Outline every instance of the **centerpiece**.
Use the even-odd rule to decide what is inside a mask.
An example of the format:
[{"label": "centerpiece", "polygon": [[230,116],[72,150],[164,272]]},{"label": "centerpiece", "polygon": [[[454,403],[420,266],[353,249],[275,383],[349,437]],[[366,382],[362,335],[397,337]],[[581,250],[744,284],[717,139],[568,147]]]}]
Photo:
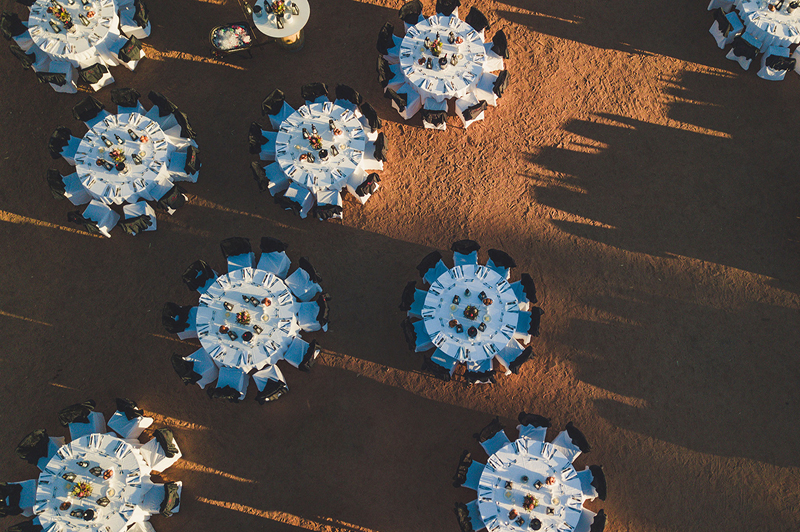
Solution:
[{"label": "centerpiece", "polygon": [[469,305],[464,309],[463,316],[470,320],[475,320],[478,316],[479,312],[478,308],[472,305]]},{"label": "centerpiece", "polygon": [[242,325],[249,325],[251,317],[248,311],[244,310],[236,314],[236,322]]},{"label": "centerpiece", "polygon": [[523,502],[523,507],[526,511],[530,511],[538,506],[538,500],[531,494],[525,494]]},{"label": "centerpiece", "polygon": [[109,151],[109,156],[117,163],[121,163],[125,161],[126,157],[123,151],[115,148]]},{"label": "centerpiece", "polygon": [[93,490],[92,485],[88,483],[84,482],[77,482],[74,486],[70,494],[76,498],[83,499],[91,495]]},{"label": "centerpiece", "polygon": [[47,12],[52,14],[52,16],[63,23],[66,28],[72,27],[72,19],[71,15],[67,12],[65,8],[56,2],[53,2],[52,5],[47,8]]}]

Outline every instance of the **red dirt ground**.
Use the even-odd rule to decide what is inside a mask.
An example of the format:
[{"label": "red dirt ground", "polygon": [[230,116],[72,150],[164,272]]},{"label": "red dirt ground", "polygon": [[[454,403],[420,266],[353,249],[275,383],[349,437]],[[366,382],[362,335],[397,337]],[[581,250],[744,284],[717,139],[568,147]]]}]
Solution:
[{"label": "red dirt ground", "polygon": [[[45,152],[48,135],[61,124],[83,133],[69,111],[86,93],[61,96],[20,69],[8,51],[1,52],[0,191],[2,369],[1,480],[31,479],[37,471],[13,455],[20,437],[39,426],[59,435],[56,411],[91,396],[110,415],[115,397],[130,397],[175,431],[185,459],[164,476],[185,482],[181,513],[151,521],[159,531],[314,530],[353,532],[458,531],[452,502],[472,499],[470,491],[451,487],[451,477],[463,448],[485,460],[471,435],[497,414],[511,430],[520,409],[551,416],[558,431],[570,420],[585,432],[594,449],[577,463],[604,465],[609,486],[608,501],[588,504],[609,514],[608,531],[703,532],[710,530],[796,531],[800,526],[800,430],[798,422],[800,364],[797,142],[799,77],[791,71],[783,83],[765,82],[725,58],[707,31],[713,20],[701,0],[647,5],[631,0],[491,0],[479,4],[496,30],[505,29],[511,43],[511,85],[499,105],[465,133],[452,116],[446,133],[423,130],[419,118],[403,124],[381,94],[374,69],[376,34],[385,21],[396,23],[401,0],[313,2],[304,51],[289,54],[270,44],[254,49],[254,58],[222,62],[209,58],[208,32],[214,25],[243,19],[236,0],[149,1],[153,25],[144,60],[134,73],[115,68],[116,86],[161,91],[188,113],[197,132],[204,162],[199,183],[187,185],[192,201],[172,217],[159,214],[157,232],[131,238],[116,230],[111,240],[90,237],[65,222],[71,204],[52,200],[43,176],[54,163]],[[330,332],[314,334],[325,350],[309,375],[284,366],[291,393],[262,408],[249,397],[240,405],[210,401],[197,386],[184,387],[169,366],[170,353],[189,354],[198,344],[179,341],[162,330],[158,313],[163,302],[196,303],[179,279],[184,267],[199,257],[224,270],[218,241],[237,234],[253,240],[269,234],[289,242],[291,258],[307,255],[318,268],[333,299]],[[399,295],[423,255],[465,237],[506,251],[535,279],[545,314],[534,361],[491,388],[439,382],[419,372],[421,356],[408,353],[400,329]],[[277,86],[299,105],[299,86],[307,81],[350,84],[379,110],[391,148],[380,192],[363,207],[348,199],[342,224],[297,219],[258,192],[248,169],[247,126],[260,118],[260,99]],[[0,0],[1,8],[24,13],[12,0]],[[113,109],[108,88],[94,95]]]}]

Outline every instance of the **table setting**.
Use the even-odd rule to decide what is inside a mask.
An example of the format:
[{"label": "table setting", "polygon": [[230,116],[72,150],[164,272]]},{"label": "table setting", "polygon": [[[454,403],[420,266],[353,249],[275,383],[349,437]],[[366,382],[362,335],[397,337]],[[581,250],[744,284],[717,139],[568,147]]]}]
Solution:
[{"label": "table setting", "polygon": [[307,0],[257,0],[251,8],[254,25],[260,32],[269,37],[274,38],[285,48],[297,51],[301,49],[304,43],[303,30],[308,21],[310,13],[310,7]]},{"label": "table setting", "polygon": [[735,5],[739,11],[746,31],[758,39],[762,44],[762,51],[771,46],[787,47],[800,43],[800,3],[796,0],[736,0]]}]

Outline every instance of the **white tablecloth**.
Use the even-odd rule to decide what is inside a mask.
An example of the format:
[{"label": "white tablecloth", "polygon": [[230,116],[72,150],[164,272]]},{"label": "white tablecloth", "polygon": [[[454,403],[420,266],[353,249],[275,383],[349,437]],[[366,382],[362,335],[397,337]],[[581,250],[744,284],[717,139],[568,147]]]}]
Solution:
[{"label": "white tablecloth", "polygon": [[[409,28],[401,44],[400,53],[400,65],[407,82],[417,90],[423,99],[430,98],[440,101],[455,97],[463,97],[476,85],[484,69],[486,56],[483,39],[470,25],[453,16],[434,15]],[[432,42],[436,37],[437,31],[443,46],[442,56],[447,55],[448,64],[440,68],[438,57],[434,57],[429,50],[424,48],[424,43],[427,36]],[[464,40],[461,44],[450,44],[447,39],[450,32]],[[420,64],[418,60],[432,58],[433,68],[429,70],[425,64]],[[453,54],[463,55],[455,66],[450,63]]]},{"label": "white tablecloth", "polygon": [[[282,358],[292,339],[300,333],[297,317],[298,305],[294,296],[283,281],[271,273],[252,268],[243,268],[219,277],[200,298],[196,317],[198,336],[203,347],[218,365],[241,368],[245,373],[254,368],[260,369]],[[236,314],[245,310],[251,315],[250,325],[237,324]],[[241,296],[254,297],[261,302],[267,297],[271,303],[268,307],[261,303],[257,307]],[[227,333],[219,332],[220,326],[226,326],[239,336],[233,341]],[[248,343],[242,337],[246,331],[254,335]],[[232,303],[233,309],[229,311],[224,308],[224,302]],[[254,324],[263,329],[261,333],[255,333]]]},{"label": "white tablecloth", "polygon": [[[56,33],[48,22],[54,19],[52,14],[47,12],[47,8],[51,6],[50,0],[37,0],[32,7],[28,22],[29,31],[35,46],[50,57],[52,61],[67,61],[76,66],[89,66],[95,63],[107,41],[119,38],[117,7],[114,0],[93,0],[86,6],[79,0],[70,5],[68,0],[58,1],[72,17],[74,32],[68,32],[61,21],[56,22],[61,31]],[[78,16],[81,12],[89,21],[89,26],[84,26]],[[96,14],[88,19],[90,10]]]},{"label": "white tablecloth", "polygon": [[[482,518],[490,532],[507,531],[529,532],[531,519],[537,518],[543,523],[540,532],[571,531],[577,524],[581,514],[582,496],[580,481],[571,462],[550,443],[521,438],[506,445],[490,458],[481,476],[478,488],[478,507]],[[533,495],[538,501],[538,505],[529,511],[522,508],[525,495]],[[548,486],[545,481],[550,475],[556,478],[555,484]],[[519,516],[510,520],[509,513],[513,508]],[[533,486],[538,480],[543,484],[538,490]],[[554,514],[548,514],[548,508],[553,508]],[[516,521],[519,517],[523,518],[520,525]]]},{"label": "white tablecloth", "polygon": [[[54,531],[78,530],[104,532],[119,532],[137,518],[137,508],[152,485],[149,476],[150,470],[137,449],[119,438],[105,434],[90,434],[61,447],[39,476],[34,511],[44,529],[55,525]],[[69,495],[76,482],[86,482],[92,485],[92,495],[82,499]],[[89,521],[69,515],[72,511],[89,509],[95,512],[94,520]],[[113,476],[106,480],[89,472],[94,467],[113,471]],[[70,483],[62,477],[67,473],[73,473],[78,476]],[[110,502],[104,507],[96,503],[100,497],[107,497]],[[60,505],[65,502],[71,503],[69,508],[61,510]],[[77,462],[89,462],[84,468]]]},{"label": "white tablecloth", "polygon": [[[478,362],[492,358],[511,341],[516,330],[519,316],[519,303],[513,290],[507,281],[495,271],[483,265],[465,265],[454,267],[441,275],[429,288],[421,314],[427,331],[434,345],[449,356],[461,362]],[[467,305],[475,306],[480,311],[475,321],[464,317],[464,311]],[[482,322],[486,327],[484,331],[479,330],[474,338],[468,336],[469,326],[478,327]],[[448,324],[454,319],[463,326],[463,332],[459,333]],[[491,305],[485,306],[479,298],[480,292],[485,292],[486,297],[493,300]],[[454,303],[454,296],[459,296],[459,303]],[[470,295],[465,294],[466,289],[470,291]]]},{"label": "white tablecloth", "polygon": [[785,0],[780,11],[768,11],[768,0],[752,0],[746,1],[738,0],[736,4],[747,31],[760,40],[765,46],[780,46],[787,47],[793,44],[800,43],[800,8],[796,9],[791,13],[786,12],[791,0]]},{"label": "white tablecloth", "polygon": [[[274,38],[282,38],[291,36],[301,31],[308,21],[310,13],[310,8],[307,0],[286,0],[286,12],[284,16],[284,28],[278,28],[274,14],[268,14],[264,8],[265,0],[257,0],[253,5],[261,8],[261,12],[257,14],[253,12],[253,20],[257,29],[267,36]],[[293,2],[297,5],[299,12],[298,16],[291,13],[291,6]]]},{"label": "white tablecloth", "polygon": [[[170,178],[167,166],[170,154],[174,151],[166,136],[157,123],[138,113],[123,114],[109,116],[89,130],[82,140],[75,158],[78,177],[83,185],[95,199],[108,203],[134,202],[140,197],[140,193],[153,183],[159,175],[164,179]],[[101,158],[114,164],[109,153],[114,148],[123,150],[126,156],[127,173],[123,174],[114,169],[108,170],[96,164],[97,159]],[[132,129],[139,138],[143,135],[148,137],[148,142],[133,141],[127,130]],[[144,152],[142,164],[138,165],[133,162],[132,154]],[[114,144],[108,148],[101,138],[102,134]],[[115,134],[124,140],[124,144],[118,144]]]},{"label": "white tablecloth", "polygon": [[[366,145],[367,136],[360,121],[353,112],[330,102],[304,105],[282,122],[278,132],[276,143],[276,160],[286,175],[292,180],[315,193],[324,190],[341,190],[347,179],[361,163]],[[302,133],[303,128],[312,134],[312,124],[316,127],[321,138],[323,148],[329,152],[327,161],[320,160],[318,151],[310,147],[309,141],[303,138]],[[304,153],[310,153],[315,157],[315,162],[300,161],[299,156]],[[329,127],[330,119],[343,134],[335,136]],[[330,154],[332,145],[336,146],[339,152],[336,156]]]}]

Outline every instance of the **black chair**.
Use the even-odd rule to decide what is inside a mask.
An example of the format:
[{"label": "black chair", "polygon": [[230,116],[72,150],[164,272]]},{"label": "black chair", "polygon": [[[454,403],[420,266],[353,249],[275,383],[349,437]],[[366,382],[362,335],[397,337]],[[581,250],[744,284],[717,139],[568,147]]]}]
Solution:
[{"label": "black chair", "polygon": [[431,269],[435,267],[442,258],[442,254],[438,251],[433,251],[423,258],[416,268],[419,272],[420,276],[424,278],[425,274]]},{"label": "black chair", "polygon": [[407,311],[411,309],[412,304],[413,304],[416,291],[416,281],[409,281],[403,291],[400,304],[399,309],[403,311]]},{"label": "black chair", "polygon": [[189,175],[195,174],[199,169],[201,167],[201,163],[199,157],[199,149],[191,144],[187,149],[186,158],[184,168],[184,172]]},{"label": "black chair", "polygon": [[260,249],[262,253],[284,252],[288,249],[289,245],[280,240],[273,237],[265,237],[267,236],[261,238],[260,245]]},{"label": "black chair", "polygon": [[65,85],[67,82],[67,78],[65,73],[49,72],[36,72],[37,79],[39,83],[45,84],[46,83],[61,86]]},{"label": "black chair", "polygon": [[413,26],[417,24],[422,14],[423,6],[420,0],[411,0],[402,6],[399,11],[399,17],[406,24]]},{"label": "black chair", "polygon": [[34,53],[27,53],[14,41],[9,42],[9,48],[12,54],[19,60],[23,67],[23,69],[30,69],[32,65],[36,62],[36,57]]},{"label": "black chair", "polygon": [[443,15],[448,16],[452,15],[455,10],[461,5],[460,0],[437,0],[436,5],[436,13]]},{"label": "black chair", "polygon": [[72,223],[82,226],[89,234],[100,235],[104,235],[100,230],[98,224],[94,221],[90,219],[86,218],[78,211],[72,211],[67,214],[67,220]]},{"label": "black chair", "polygon": [[49,438],[46,429],[37,429],[24,437],[17,446],[15,451],[17,456],[32,465],[36,465],[40,459],[48,456]]},{"label": "black chair", "polygon": [[606,496],[607,490],[606,481],[604,473],[602,466],[596,465],[590,465],[589,468],[591,472],[593,479],[590,484],[594,487],[598,494],[598,498],[602,500],[606,500]]},{"label": "black chair", "polygon": [[422,371],[430,374],[434,377],[443,381],[447,382],[451,380],[451,374],[449,369],[443,367],[436,363],[428,356],[423,359],[423,364],[421,370]]},{"label": "black chair", "polygon": [[162,94],[154,91],[149,91],[148,98],[159,110],[159,117],[164,117],[178,110],[177,106]]},{"label": "black chair", "polygon": [[743,39],[741,36],[736,36],[733,41],[732,52],[737,57],[742,57],[750,60],[754,59],[757,53],[759,53],[759,49]]},{"label": "black chair", "polygon": [[507,70],[504,70],[499,73],[497,78],[493,84],[493,92],[498,98],[502,96],[508,85],[509,78],[509,74]]},{"label": "black chair", "polygon": [[262,116],[275,116],[279,114],[283,108],[285,97],[284,93],[279,89],[274,89],[262,102],[261,106],[262,112]]},{"label": "black chair", "polygon": [[405,340],[406,340],[409,350],[416,351],[416,333],[413,325],[410,319],[406,317],[401,323],[401,327],[403,331]]},{"label": "black chair", "polygon": [[369,127],[373,132],[382,128],[382,123],[375,110],[368,102],[363,102],[360,107],[360,110],[363,116],[367,119]]},{"label": "black chair", "polygon": [[594,518],[592,523],[590,527],[590,532],[603,532],[606,524],[606,516],[605,511],[601,509]]},{"label": "black chair", "polygon": [[20,507],[21,493],[22,486],[18,484],[2,482],[0,482],[0,517],[20,515],[22,512],[22,508]]},{"label": "black chair", "polygon": [[144,413],[142,409],[140,409],[135,401],[123,398],[116,398],[115,402],[117,411],[123,413],[128,420],[133,420],[139,418],[144,417]]},{"label": "black chair", "polygon": [[492,44],[491,50],[499,56],[504,59],[508,59],[510,57],[508,47],[507,37],[503,30],[498,30],[494,35],[492,39],[493,46]]},{"label": "black chair", "polygon": [[171,458],[180,452],[175,440],[172,430],[168,428],[160,428],[155,430],[153,435],[167,458]]},{"label": "black chair", "polygon": [[475,532],[472,526],[468,508],[467,508],[466,504],[457,502],[455,505],[455,509],[454,511],[456,515],[461,532]]},{"label": "black chair", "polygon": [[142,0],[135,0],[134,3],[135,11],[133,16],[133,20],[142,28],[146,27],[149,21],[149,10],[145,4]]},{"label": "black chair", "polygon": [[275,203],[279,205],[282,209],[291,211],[294,215],[300,216],[302,210],[302,206],[296,201],[290,198],[287,198],[283,192],[274,196]]},{"label": "black chair", "polygon": [[97,63],[89,67],[79,69],[79,78],[83,81],[90,85],[96,84],[109,72],[105,65]]},{"label": "black chair", "polygon": [[713,17],[715,21],[717,21],[719,29],[723,36],[727,37],[729,33],[732,28],[731,22],[727,19],[726,14],[721,8],[718,8],[713,11]]},{"label": "black chair", "polygon": [[495,383],[495,370],[489,370],[481,372],[477,371],[468,370],[464,372],[464,377],[470,384],[483,383]]},{"label": "black chair", "polygon": [[499,422],[499,417],[496,417],[478,433],[473,434],[473,436],[480,444],[489,440],[504,429],[504,426]]},{"label": "black chair", "polygon": [[531,336],[538,337],[540,333],[540,325],[541,317],[545,312],[539,307],[532,307],[530,311],[531,315],[531,321],[528,332]]},{"label": "black chair", "polygon": [[48,151],[52,159],[58,159],[62,157],[63,150],[70,142],[73,138],[70,129],[66,127],[60,126],[55,129],[48,141]]},{"label": "black chair", "polygon": [[188,320],[191,306],[181,306],[171,302],[166,302],[162,308],[162,324],[167,332],[175,334],[185,331],[189,326]]},{"label": "black chair", "polygon": [[164,484],[164,489],[165,493],[164,498],[160,506],[160,514],[166,517],[171,517],[173,514],[173,510],[180,505],[179,486],[176,482],[168,482]]},{"label": "black chair", "polygon": [[360,197],[373,194],[378,190],[378,185],[381,180],[377,173],[373,173],[375,172],[369,174],[366,180],[356,187],[356,194]]},{"label": "black chair", "polygon": [[587,440],[581,431],[576,428],[572,423],[573,422],[568,422],[565,429],[571,440],[574,445],[579,448],[582,453],[588,453],[592,450]]},{"label": "black chair", "polygon": [[403,94],[397,93],[394,89],[387,87],[384,93],[384,97],[391,99],[397,106],[398,112],[403,112],[407,106],[407,94],[403,93]]},{"label": "black chair", "polygon": [[474,7],[471,7],[469,12],[464,21],[472,27],[475,31],[480,32],[490,27],[488,20],[484,14],[479,10]]},{"label": "black chair", "polygon": [[523,273],[521,276],[520,281],[523,291],[526,297],[529,302],[534,304],[538,301],[536,293],[536,288],[533,280],[529,274]]},{"label": "black chair", "polygon": [[178,111],[174,111],[173,116],[175,117],[178,124],[181,128],[180,136],[184,138],[192,139],[196,139],[197,135],[195,131],[189,122],[188,117],[185,112]]},{"label": "black chair", "polygon": [[301,257],[298,262],[299,268],[304,270],[308,274],[311,281],[318,284],[322,282],[322,278],[311,264],[307,257]]},{"label": "black chair", "polygon": [[796,63],[796,59],[791,57],[788,58],[775,55],[770,55],[765,60],[765,64],[767,67],[777,71],[785,71],[794,70]]},{"label": "black chair", "polygon": [[451,246],[451,250],[455,253],[458,253],[466,255],[479,250],[480,246],[476,241],[468,239],[465,239],[454,242]]},{"label": "black chair", "polygon": [[104,105],[92,96],[88,96],[74,106],[72,110],[73,117],[77,120],[85,122],[89,121],[97,117],[98,114],[105,109]]},{"label": "black chair", "polygon": [[140,40],[134,36],[131,36],[122,47],[117,54],[118,59],[123,62],[126,63],[139,60],[141,56],[142,45]]},{"label": "black chair", "polygon": [[6,532],[40,532],[43,530],[42,526],[33,522],[33,520],[27,520],[29,521],[24,521],[11,526],[6,529]]},{"label": "black chair", "polygon": [[359,107],[363,102],[363,97],[357,91],[346,85],[338,84],[335,89],[335,96],[337,100],[344,100],[349,102]]},{"label": "black chair", "polygon": [[269,379],[265,385],[264,389],[256,395],[255,399],[259,404],[263,405],[267,402],[275,401],[288,392],[288,387],[284,382],[271,379]]},{"label": "black chair", "polygon": [[263,129],[261,125],[255,122],[251,122],[249,129],[248,139],[249,145],[249,152],[252,154],[260,154],[263,145],[267,143],[267,139],[263,134]]},{"label": "black chair", "polygon": [[319,98],[323,96],[327,98],[328,88],[326,84],[319,82],[312,82],[301,86],[301,95],[304,100],[309,103],[313,103]]},{"label": "black chair", "polygon": [[324,221],[329,219],[340,218],[343,212],[343,208],[338,205],[327,204],[323,205],[315,205],[312,209],[312,213],[314,217],[321,221]]},{"label": "black chair", "polygon": [[6,40],[10,40],[14,37],[16,37],[26,32],[28,28],[24,25],[18,15],[15,13],[3,11],[0,17],[0,31]]},{"label": "black chair", "polygon": [[111,97],[111,101],[119,107],[136,108],[139,102],[140,93],[134,89],[130,88],[119,88],[110,90]]},{"label": "black chair", "polygon": [[394,38],[394,26],[390,22],[386,22],[379,32],[376,46],[379,53],[383,55],[387,55],[390,49],[395,47]]},{"label": "black chair", "polygon": [[532,358],[533,354],[533,349],[530,345],[522,351],[519,356],[512,361],[509,362],[509,369],[513,374],[518,374],[520,369],[526,362]]},{"label": "black chair", "polygon": [[267,191],[269,188],[269,180],[266,175],[264,168],[257,162],[251,162],[251,170],[253,177],[257,184],[261,192]]},{"label": "black chair", "polygon": [[48,169],[46,176],[47,183],[54,198],[58,199],[62,199],[66,197],[65,185],[63,181],[63,177],[57,169]]},{"label": "black chair", "polygon": [[378,80],[381,84],[381,86],[385,89],[388,85],[395,77],[395,73],[391,70],[390,63],[381,55],[377,56],[376,70],[378,74]]},{"label": "black chair", "polygon": [[190,265],[182,274],[182,279],[184,283],[190,291],[195,291],[207,284],[209,280],[214,279],[216,276],[212,268],[203,260],[197,260]]},{"label": "black chair", "polygon": [[252,251],[251,245],[249,239],[242,237],[230,237],[220,242],[220,247],[223,255],[226,260],[230,257],[251,253]]},{"label": "black chair", "polygon": [[134,236],[152,226],[152,221],[149,215],[143,214],[132,218],[124,219],[119,220],[117,225],[127,234]]},{"label": "black chair", "polygon": [[534,428],[550,428],[552,425],[550,419],[540,415],[525,413],[523,410],[518,416],[518,420],[521,425],[530,426]]},{"label": "black chair", "polygon": [[469,121],[477,118],[480,114],[486,110],[488,105],[486,101],[482,100],[476,104],[469,106],[462,111],[462,115],[465,121]]},{"label": "black chair", "polygon": [[442,110],[431,110],[423,108],[421,112],[422,119],[424,123],[428,123],[434,126],[440,126],[446,123],[446,119],[447,115],[446,111]]},{"label": "black chair", "polygon": [[206,390],[207,395],[212,399],[224,399],[236,404],[240,401],[241,395],[239,391],[227,385],[221,388],[207,387]]},{"label": "black chair", "polygon": [[456,474],[453,476],[454,484],[453,482],[454,487],[459,487],[463,485],[466,480],[468,471],[473,461],[471,458],[471,454],[468,450],[463,451],[458,463]]},{"label": "black chair", "polygon": [[322,327],[326,326],[329,322],[329,316],[330,312],[328,302],[330,298],[327,294],[321,293],[315,299],[319,307],[319,310],[317,315],[316,320],[320,325]]},{"label": "black chair", "polygon": [[64,427],[68,427],[72,423],[89,424],[89,415],[96,409],[96,402],[91,399],[86,400],[86,401],[68,406],[61,410],[58,414],[59,423]]},{"label": "black chair", "polygon": [[297,367],[302,371],[309,372],[312,366],[316,363],[316,359],[320,349],[315,339],[311,341],[309,345],[305,354],[301,362]]},{"label": "black chair", "polygon": [[388,146],[385,136],[383,132],[380,132],[374,142],[374,158],[379,161],[387,161],[386,153]]},{"label": "black chair", "polygon": [[173,211],[183,206],[186,202],[186,198],[184,195],[186,191],[183,188],[176,184],[155,203],[160,208],[168,212]]},{"label": "black chair", "polygon": [[17,2],[18,3],[24,6],[30,7],[34,4],[36,0],[16,0]]},{"label": "black chair", "polygon": [[493,249],[489,249],[488,252],[489,257],[494,265],[499,267],[506,268],[513,268],[517,266],[513,258],[505,252],[501,250]]}]

